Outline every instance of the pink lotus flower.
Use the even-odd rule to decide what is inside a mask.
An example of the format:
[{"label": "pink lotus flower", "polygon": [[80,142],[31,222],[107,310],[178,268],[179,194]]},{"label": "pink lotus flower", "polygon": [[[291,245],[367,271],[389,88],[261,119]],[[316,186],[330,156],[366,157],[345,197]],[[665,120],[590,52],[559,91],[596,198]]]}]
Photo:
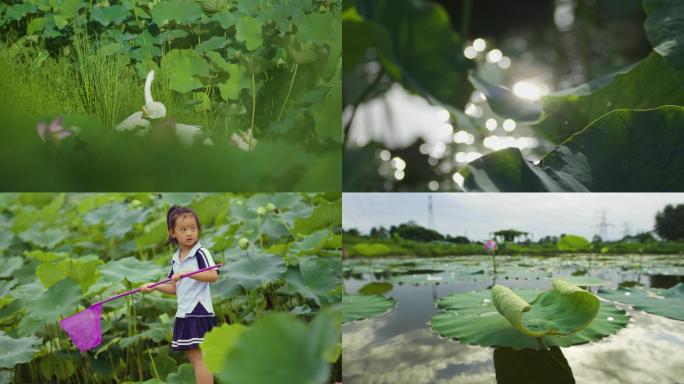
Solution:
[{"label": "pink lotus flower", "polygon": [[39,136],[43,142],[51,141],[54,142],[58,142],[72,135],[74,133],[71,131],[66,129],[62,127],[63,121],[63,117],[57,117],[48,125],[47,123],[42,121],[37,123],[37,132]]},{"label": "pink lotus flower", "polygon": [[497,247],[497,243],[493,240],[486,240],[484,243],[484,249],[487,251],[491,252],[496,251]]}]

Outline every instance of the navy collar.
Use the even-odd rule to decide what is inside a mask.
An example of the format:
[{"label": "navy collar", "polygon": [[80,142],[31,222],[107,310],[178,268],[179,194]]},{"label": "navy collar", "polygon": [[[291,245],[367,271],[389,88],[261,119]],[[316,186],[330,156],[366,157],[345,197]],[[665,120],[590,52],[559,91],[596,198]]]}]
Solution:
[{"label": "navy collar", "polygon": [[[195,257],[195,256],[197,252],[201,247],[200,241],[197,241],[195,245],[193,246],[184,260],[184,261],[191,257]],[[173,256],[172,261],[173,262],[180,264],[181,263],[179,259],[180,251],[180,247],[179,249],[178,247]]]}]

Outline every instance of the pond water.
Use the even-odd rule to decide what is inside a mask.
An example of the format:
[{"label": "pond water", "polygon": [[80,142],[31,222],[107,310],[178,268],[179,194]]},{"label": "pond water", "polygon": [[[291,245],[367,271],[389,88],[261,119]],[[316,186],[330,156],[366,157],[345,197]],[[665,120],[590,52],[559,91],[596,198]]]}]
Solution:
[{"label": "pond water", "polygon": [[[343,380],[345,384],[404,383],[535,383],[526,373],[545,370],[546,378],[562,378],[552,382],[603,383],[684,383],[684,322],[635,310],[624,304],[614,303],[618,308],[626,310],[631,319],[629,324],[615,335],[587,344],[552,350],[555,356],[552,361],[533,350],[514,351],[509,348],[487,348],[469,345],[442,337],[431,331],[427,322],[437,313],[436,301],[453,293],[486,289],[494,283],[514,288],[551,288],[550,277],[592,277],[605,280],[604,289],[633,285],[657,288],[669,288],[684,280],[684,256],[571,256],[547,258],[497,256],[496,276],[490,255],[431,259],[420,259],[344,260],[344,285],[346,293],[355,293],[367,283],[393,280],[393,289],[383,295],[397,300],[395,308],[381,316],[343,324]],[[597,292],[598,287],[589,287],[590,291]],[[399,284],[397,278],[410,282]],[[535,382],[550,382],[543,378]]]}]

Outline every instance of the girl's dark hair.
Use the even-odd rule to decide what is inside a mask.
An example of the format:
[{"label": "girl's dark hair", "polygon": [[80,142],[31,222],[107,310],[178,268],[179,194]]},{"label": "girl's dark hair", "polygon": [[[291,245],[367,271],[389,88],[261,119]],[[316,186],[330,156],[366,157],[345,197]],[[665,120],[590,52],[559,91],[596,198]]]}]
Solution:
[{"label": "girl's dark hair", "polygon": [[[170,230],[175,228],[175,223],[178,218],[183,216],[188,215],[192,216],[195,220],[197,224],[198,230],[198,234],[201,233],[201,225],[200,221],[196,212],[191,209],[186,207],[182,207],[174,205],[168,210],[167,215],[167,228]],[[177,240],[172,237],[170,232],[164,245],[173,244],[177,246]]]}]

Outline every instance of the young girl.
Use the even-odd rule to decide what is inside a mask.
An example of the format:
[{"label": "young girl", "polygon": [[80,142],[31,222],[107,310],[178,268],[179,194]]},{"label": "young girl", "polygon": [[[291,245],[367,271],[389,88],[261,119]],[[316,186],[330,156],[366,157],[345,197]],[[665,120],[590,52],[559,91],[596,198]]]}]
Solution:
[{"label": "young girl", "polygon": [[153,288],[148,287],[151,283],[141,286],[142,292],[149,292],[155,289],[169,294],[176,295],[178,305],[173,332],[172,351],[187,350],[189,360],[194,368],[197,384],[213,384],[213,377],[204,362],[199,346],[204,340],[204,334],[217,324],[213,311],[212,302],[208,283],[218,281],[218,273],[216,269],[210,270],[181,279],[182,274],[215,265],[210,253],[207,249],[201,246],[199,239],[201,228],[199,218],[193,210],[184,207],[172,206],[167,213],[167,224],[169,235],[165,245],[173,243],[176,247],[168,277],[174,279],[170,282]]}]

